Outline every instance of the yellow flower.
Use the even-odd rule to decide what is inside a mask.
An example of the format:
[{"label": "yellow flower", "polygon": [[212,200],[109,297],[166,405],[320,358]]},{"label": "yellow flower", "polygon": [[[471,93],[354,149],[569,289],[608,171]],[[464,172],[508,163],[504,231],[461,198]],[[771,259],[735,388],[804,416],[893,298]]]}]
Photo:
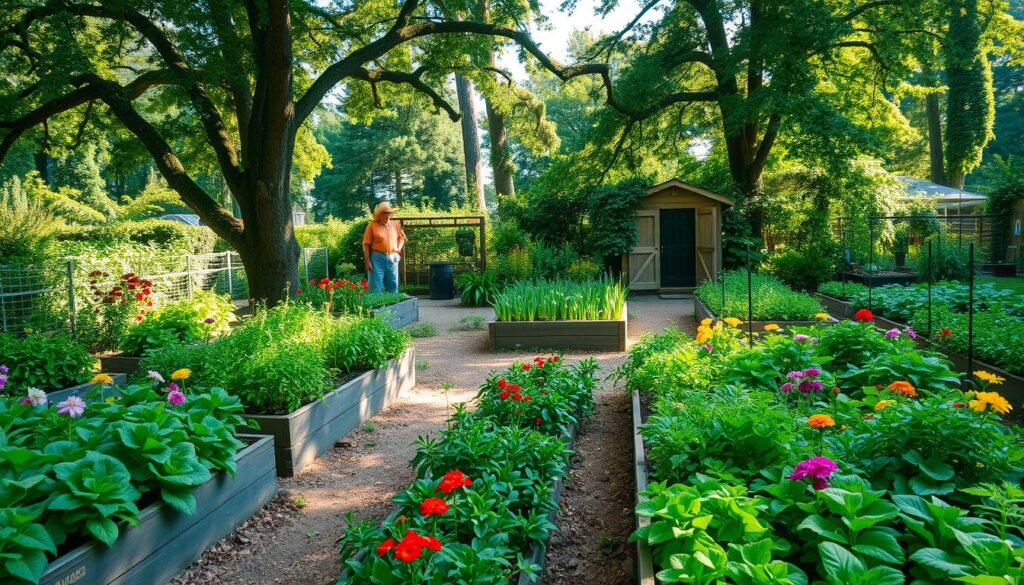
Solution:
[{"label": "yellow flower", "polygon": [[807,424],[811,427],[817,429],[822,429],[835,426],[835,420],[830,416],[826,414],[816,414],[808,417]]},{"label": "yellow flower", "polygon": [[823,312],[815,314],[815,318],[820,321],[827,321],[829,318],[829,314],[824,312]]},{"label": "yellow flower", "polygon": [[892,400],[879,400],[874,406],[874,410],[879,411],[884,409],[894,404],[896,402]]},{"label": "yellow flower", "polygon": [[780,329],[779,325],[772,323],[764,325],[764,330],[768,332],[778,331]]},{"label": "yellow flower", "polygon": [[703,326],[709,326],[712,324],[713,320],[710,318],[705,318],[701,321],[700,325]]},{"label": "yellow flower", "polygon": [[24,333],[28,334],[32,334],[34,330],[30,327],[26,327],[25,329],[24,327]]},{"label": "yellow flower", "polygon": [[984,370],[979,370],[974,372],[974,376],[988,384],[1001,384],[1005,382],[1005,378],[999,376]]},{"label": "yellow flower", "polygon": [[728,317],[722,320],[727,324],[732,327],[737,327],[743,322],[739,319],[734,317]]},{"label": "yellow flower", "polygon": [[110,375],[101,373],[93,377],[91,381],[92,384],[97,384],[112,385],[114,382],[113,378]]},{"label": "yellow flower", "polygon": [[994,411],[1003,415],[1008,414],[1012,407],[1006,399],[996,392],[977,392],[974,399],[969,402],[969,407],[978,412],[984,412],[988,406]]},{"label": "yellow flower", "polygon": [[183,368],[173,372],[170,377],[174,380],[184,380],[190,377],[191,373],[191,369]]},{"label": "yellow flower", "polygon": [[696,343],[705,343],[711,339],[713,335],[711,328],[706,326],[698,327],[695,339]]},{"label": "yellow flower", "polygon": [[105,402],[110,403],[114,403],[116,399],[115,397],[111,396],[112,397],[107,397],[105,400]]}]

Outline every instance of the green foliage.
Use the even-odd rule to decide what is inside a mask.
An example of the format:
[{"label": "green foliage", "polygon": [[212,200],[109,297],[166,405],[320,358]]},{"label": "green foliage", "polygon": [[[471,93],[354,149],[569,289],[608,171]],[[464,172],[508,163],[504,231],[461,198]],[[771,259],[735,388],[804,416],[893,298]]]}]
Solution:
[{"label": "green foliage", "polygon": [[[954,235],[945,232],[940,232],[927,240],[918,250],[913,260],[915,270],[922,281],[927,281],[929,272],[929,262],[928,243],[931,242],[931,266],[930,271],[932,281],[951,280],[966,280],[968,276],[969,258],[969,249],[967,240],[961,243]],[[980,253],[976,253],[976,262],[980,257]]]},{"label": "green foliage", "polygon": [[988,40],[984,39],[985,11],[976,0],[957,0],[950,2],[948,31],[945,43],[945,71],[948,88],[947,99],[948,114],[944,137],[947,172],[952,176],[963,176],[981,163],[982,152],[993,135],[993,127],[995,115],[991,67],[986,53]]},{"label": "green foliage", "polygon": [[818,292],[824,295],[843,300],[849,300],[853,295],[867,294],[867,286],[856,282],[842,281],[829,281],[821,283],[818,287]]},{"label": "green foliage", "polygon": [[452,331],[475,331],[482,330],[486,321],[485,317],[477,315],[471,315],[460,318],[459,323],[448,330]]},{"label": "green foliage", "polygon": [[633,249],[639,240],[635,215],[637,208],[647,195],[648,179],[639,177],[625,180],[599,189],[590,195],[588,202],[588,215],[591,227],[588,244],[590,252],[602,263],[607,264]]},{"label": "green foliage", "polygon": [[456,284],[460,292],[461,304],[465,306],[475,307],[488,306],[492,304],[499,289],[497,274],[494,270],[487,270],[482,272],[476,271],[462,272],[456,279]]},{"label": "green foliage", "polygon": [[[343,253],[343,243],[352,226],[348,223],[333,217],[329,217],[322,223],[301,225],[295,228],[295,236],[300,246],[304,248],[327,248],[330,266],[337,266],[341,263],[351,264],[352,268],[344,270],[342,274],[336,268],[335,278],[349,278],[356,273],[356,266],[362,267],[361,261],[357,264],[351,262],[350,256]],[[349,256],[349,260],[343,260],[344,256]]]},{"label": "green foliage", "polygon": [[[751,276],[751,286],[753,302],[753,320],[814,320],[816,314],[823,311],[821,304],[817,299],[806,294],[795,292],[773,276],[755,272]],[[748,315],[748,281],[746,271],[732,271],[718,275],[725,282],[725,308],[722,307],[722,284],[709,281],[704,282],[695,289],[695,293],[714,314],[723,317],[734,317],[746,319]]]},{"label": "green foliage", "polygon": [[[906,285],[888,285],[872,289],[870,309],[875,313],[899,322],[908,322],[920,311],[928,306],[928,292],[926,284]],[[990,283],[975,285],[974,296],[975,310],[986,310],[1005,307],[1010,310],[1024,311],[1024,296],[999,288]],[[970,292],[967,284],[955,282],[939,282],[932,285],[931,290],[933,310],[939,306],[944,306],[957,313],[967,312]],[[855,307],[868,307],[868,296],[865,290],[850,296],[850,304]]]},{"label": "green foliage", "polygon": [[[236,319],[234,313],[235,307],[229,298],[211,292],[196,291],[190,299],[185,299],[165,305],[138,323],[128,329],[121,341],[120,350],[127,355],[139,356],[149,350],[173,343],[195,343],[201,341],[208,341],[214,337],[226,334]],[[213,319],[213,323],[206,323],[206,319]]]},{"label": "green foliage", "polygon": [[209,227],[201,226],[191,226],[180,222],[153,218],[136,221],[123,221],[95,227],[82,227],[64,233],[60,238],[65,241],[84,243],[97,252],[122,244],[128,244],[150,246],[182,254],[201,254],[213,252],[218,239]]},{"label": "green foliage", "polygon": [[49,560],[57,556],[57,546],[95,539],[108,547],[120,536],[122,528],[139,523],[139,504],[161,502],[185,514],[194,514],[196,503],[191,490],[211,479],[213,471],[235,472],[234,455],[243,445],[235,436],[244,423],[238,399],[217,388],[207,393],[188,391],[184,404],[171,406],[152,380],[145,385],[120,388],[100,387],[89,394],[83,414],[74,417],[59,413],[53,405],[21,404],[21,396],[0,396],[0,427],[4,433],[4,445],[0,450],[0,520],[0,550],[6,555],[0,567],[0,579],[5,583],[37,583]]},{"label": "green foliage", "polygon": [[34,333],[20,339],[8,334],[0,334],[0,365],[6,365],[10,370],[5,391],[9,394],[22,393],[32,386],[47,391],[59,390],[80,384],[88,380],[96,363],[96,359],[91,356],[83,345],[71,340],[65,334],[49,335]]},{"label": "green foliage", "polygon": [[817,289],[822,282],[830,278],[835,274],[836,266],[835,255],[826,253],[820,249],[809,250],[805,252],[794,249],[788,249],[780,253],[769,256],[762,265],[762,270],[773,275],[786,284],[797,290],[810,291]]},{"label": "green foliage", "polygon": [[62,222],[35,200],[30,201],[15,183],[13,188],[0,187],[0,258],[7,260],[13,258],[31,259],[37,261],[45,252],[48,244],[62,227]]},{"label": "green foliage", "polygon": [[494,306],[497,321],[614,320],[622,319],[628,289],[619,283],[603,279],[589,282],[576,282],[564,280],[542,281],[528,281],[511,284],[495,295]]},{"label": "green foliage", "polygon": [[[1002,310],[977,310],[974,315],[974,336],[973,345],[975,357],[1019,375],[1024,375],[1024,346],[1020,342],[1024,333],[1024,321],[1019,317]],[[961,312],[956,312],[944,306],[933,307],[932,318],[933,341],[943,348],[965,356],[968,352],[968,314]],[[913,325],[923,331],[927,330],[928,322],[927,311],[918,311],[912,319]],[[945,335],[945,330],[949,330],[949,335]]]},{"label": "green foliage", "polygon": [[371,220],[368,216],[364,216],[353,220],[344,236],[338,241],[337,248],[337,262],[342,263],[348,263],[360,268],[364,266],[362,239],[365,231]]},{"label": "green foliage", "polygon": [[413,338],[420,338],[433,337],[437,335],[437,325],[431,322],[420,322],[408,326],[405,331]]}]

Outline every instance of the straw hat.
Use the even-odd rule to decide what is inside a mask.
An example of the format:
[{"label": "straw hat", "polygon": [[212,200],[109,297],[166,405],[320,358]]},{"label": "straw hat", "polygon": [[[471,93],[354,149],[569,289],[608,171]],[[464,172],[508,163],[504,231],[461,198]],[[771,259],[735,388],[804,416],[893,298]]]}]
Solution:
[{"label": "straw hat", "polygon": [[393,207],[390,203],[386,202],[381,202],[374,208],[373,213],[374,218],[378,217],[381,213],[394,213],[398,211],[398,207]]}]

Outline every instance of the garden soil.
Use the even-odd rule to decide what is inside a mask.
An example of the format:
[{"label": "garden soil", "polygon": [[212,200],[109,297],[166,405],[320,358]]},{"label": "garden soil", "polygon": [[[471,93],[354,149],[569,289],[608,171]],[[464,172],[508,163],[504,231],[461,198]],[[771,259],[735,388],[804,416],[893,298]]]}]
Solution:
[{"label": "garden soil", "polygon": [[[235,532],[220,541],[172,582],[176,585],[248,585],[253,584],[334,585],[340,573],[337,542],[347,526],[346,518],[378,520],[394,509],[389,499],[415,478],[408,462],[414,454],[417,436],[438,436],[453,405],[471,400],[490,370],[502,369],[517,358],[533,358],[534,352],[490,352],[486,328],[472,331],[453,331],[466,316],[493,317],[491,310],[464,308],[455,302],[420,300],[420,321],[436,324],[438,336],[414,340],[417,351],[417,384],[412,391],[335,446],[294,477],[280,480],[280,495]],[[550,584],[624,585],[632,582],[633,548],[625,543],[633,527],[632,437],[629,396],[606,380],[597,394],[597,406],[592,420],[583,427],[562,502],[559,531],[551,540],[544,582]],[[641,297],[629,301],[629,334],[631,343],[645,331],[655,331],[673,324],[692,330],[692,301]],[[597,353],[598,360],[606,374],[623,362],[624,353]],[[585,352],[565,352],[569,361],[590,355]],[[446,382],[453,386],[446,394],[441,385]]]}]

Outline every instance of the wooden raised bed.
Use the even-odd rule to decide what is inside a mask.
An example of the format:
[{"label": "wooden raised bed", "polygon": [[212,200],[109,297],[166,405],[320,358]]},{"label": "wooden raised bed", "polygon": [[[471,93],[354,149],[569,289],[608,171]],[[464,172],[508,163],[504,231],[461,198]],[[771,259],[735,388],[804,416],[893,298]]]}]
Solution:
[{"label": "wooden raised bed", "polygon": [[[746,331],[752,326],[753,332],[764,332],[764,326],[770,324],[775,324],[784,329],[788,327],[795,326],[829,325],[839,321],[831,317],[827,321],[811,320],[755,320],[748,323],[743,315],[733,315],[743,321],[739,328]],[[695,296],[694,300],[695,314],[695,319],[698,323],[702,320],[706,318],[716,319],[717,317],[702,301],[700,298]]]},{"label": "wooden raised bed", "polygon": [[249,437],[253,442],[236,454],[237,470],[235,478],[222,471],[193,491],[197,504],[196,514],[188,515],[174,510],[161,501],[140,510],[138,527],[124,528],[116,542],[108,548],[96,541],[91,541],[70,551],[51,562],[40,581],[40,585],[159,585],[167,582],[197,559],[207,548],[229,533],[273,498],[277,491],[272,440],[268,437]]},{"label": "wooden raised bed", "polygon": [[[635,501],[637,505],[648,499],[640,494],[647,490],[648,479],[644,441],[641,431],[641,426],[643,422],[639,391],[633,390],[632,395],[632,419],[634,439],[634,469],[636,493]],[[637,562],[636,581],[638,585],[656,585],[656,580],[652,555],[649,544],[643,541],[636,541]],[[637,529],[650,525],[651,519],[635,514]]]},{"label": "wooden raised bed", "polygon": [[249,420],[257,423],[255,433],[273,436],[278,476],[290,477],[313,461],[316,457],[332,447],[336,441],[385,408],[403,393],[415,386],[415,350],[410,348],[403,356],[390,362],[387,366],[366,372],[347,382],[321,399],[305,405],[288,415],[243,415]]},{"label": "wooden raised bed", "polygon": [[841,318],[846,318],[852,316],[853,311],[849,302],[838,298],[819,293],[815,293],[815,295],[831,315]]},{"label": "wooden raised bed", "polygon": [[397,303],[376,309],[371,310],[371,314],[374,316],[382,315],[389,320],[394,327],[401,329],[419,320],[418,299],[415,297],[410,297]]},{"label": "wooden raised bed", "polygon": [[918,279],[917,273],[911,272],[896,272],[868,274],[857,272],[846,272],[845,277],[847,281],[859,283],[873,288],[893,284],[897,284],[904,285],[916,283]]},{"label": "wooden raised bed", "polygon": [[121,353],[117,353],[106,356],[100,356],[101,369],[105,372],[126,374],[129,375],[134,374],[139,371],[139,365],[142,358],[139,356],[128,356]]},{"label": "wooden raised bed", "polygon": [[[89,392],[97,385],[88,382],[61,390],[47,392],[47,397],[50,402],[54,404],[64,400],[73,395],[77,395],[85,399]],[[114,381],[115,385],[123,385],[126,381],[126,375],[122,373],[112,373],[110,374]]]},{"label": "wooden raised bed", "polygon": [[495,321],[488,324],[490,341],[492,349],[511,349],[530,348],[553,349],[559,350],[574,349],[596,351],[626,351],[627,326],[628,316],[624,306],[622,320],[552,321]]}]

